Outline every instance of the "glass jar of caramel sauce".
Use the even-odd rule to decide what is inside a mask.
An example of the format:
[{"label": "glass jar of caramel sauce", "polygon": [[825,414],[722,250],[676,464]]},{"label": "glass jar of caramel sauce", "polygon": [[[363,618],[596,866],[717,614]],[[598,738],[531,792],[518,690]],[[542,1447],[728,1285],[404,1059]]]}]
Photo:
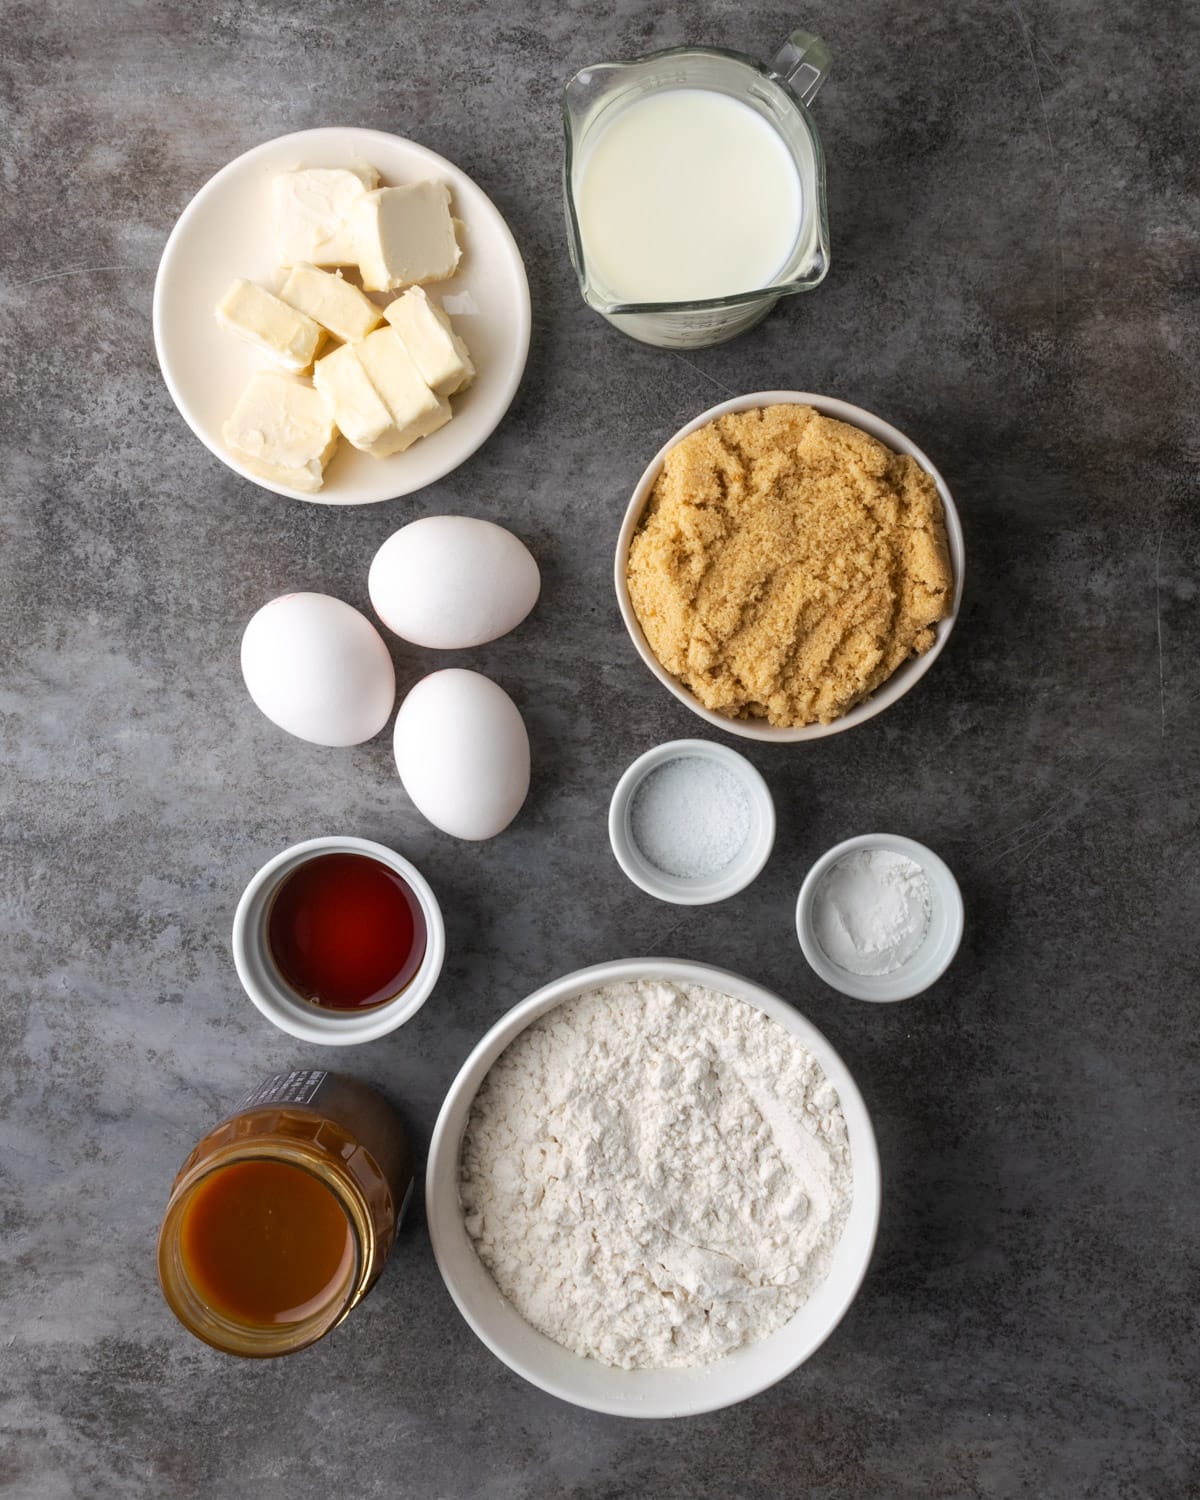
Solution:
[{"label": "glass jar of caramel sauce", "polygon": [[376,1282],[389,1253],[414,1186],[411,1156],[402,1124],[390,1105],[373,1089],[350,1077],[317,1070],[300,1070],[273,1076],[251,1092],[195,1146],[175,1179],[159,1237],[157,1271],[170,1309],[192,1334],[226,1353],[250,1357],[276,1356],[308,1347],[342,1321]]}]

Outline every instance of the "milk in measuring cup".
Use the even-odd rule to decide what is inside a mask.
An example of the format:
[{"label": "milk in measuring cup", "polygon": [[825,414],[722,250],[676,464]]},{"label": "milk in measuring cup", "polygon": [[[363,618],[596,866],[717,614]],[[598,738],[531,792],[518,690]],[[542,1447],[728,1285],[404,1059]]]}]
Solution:
[{"label": "milk in measuring cup", "polygon": [[623,107],[587,138],[575,171],[575,202],[585,257],[591,277],[621,303],[676,303],[718,298],[769,287],[790,260],[802,220],[802,186],[792,154],[772,125],[750,106],[712,89],[678,88],[648,94]]}]

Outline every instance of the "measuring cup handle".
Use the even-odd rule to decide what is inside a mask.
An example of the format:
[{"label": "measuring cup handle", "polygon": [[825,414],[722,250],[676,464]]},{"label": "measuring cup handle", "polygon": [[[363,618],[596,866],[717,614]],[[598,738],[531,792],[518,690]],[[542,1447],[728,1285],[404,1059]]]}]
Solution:
[{"label": "measuring cup handle", "polygon": [[773,61],[773,69],[785,79],[803,104],[811,105],[827,76],[831,63],[831,54],[821,38],[797,29],[791,33]]}]

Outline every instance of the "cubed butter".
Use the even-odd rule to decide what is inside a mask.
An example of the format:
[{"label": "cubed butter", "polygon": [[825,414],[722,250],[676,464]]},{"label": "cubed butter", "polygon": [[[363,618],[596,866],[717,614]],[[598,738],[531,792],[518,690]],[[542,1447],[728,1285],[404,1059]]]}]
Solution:
[{"label": "cubed butter", "polygon": [[454,274],[461,254],[450,212],[450,193],[444,182],[424,181],[405,186],[384,188],[362,194],[353,208],[358,262],[367,291],[402,289],[411,285],[443,280]]},{"label": "cubed butter", "polygon": [[253,375],[222,432],[230,451],[258,476],[306,493],[315,493],[322,488],[325,466],[336,448],[338,433],[325,398],[311,384],[279,373],[262,371]]},{"label": "cubed butter", "polygon": [[385,309],[384,316],[400,336],[425,382],[439,395],[448,396],[465,388],[475,376],[474,366],[465,342],[454,331],[448,314],[419,287],[412,287]]},{"label": "cubed butter", "polygon": [[309,368],[324,337],[324,331],[313,319],[254,283],[238,278],[215,308],[217,322],[266,353],[284,369],[296,374]]},{"label": "cubed butter", "polygon": [[348,343],[362,339],[382,321],[380,309],[359,289],[344,279],[339,272],[323,271],[310,264],[301,263],[291,268],[280,294],[283,301],[296,308],[341,340]]},{"label": "cubed butter", "polygon": [[353,446],[382,459],[401,450],[407,443],[394,422],[390,411],[377,391],[362,364],[355,347],[347,344],[317,362],[313,376],[314,386],[326,399],[338,428]]},{"label": "cubed butter", "polygon": [[452,416],[448,400],[429,389],[398,334],[390,327],[377,330],[354,348],[373,386],[388,408],[400,438],[399,451],[443,426]]},{"label": "cubed butter", "polygon": [[356,203],[369,191],[378,187],[379,173],[366,165],[347,168],[323,169],[300,169],[278,174],[272,182],[276,239],[280,261],[287,266],[302,262],[323,266],[355,263],[357,256],[356,238],[351,222]]}]

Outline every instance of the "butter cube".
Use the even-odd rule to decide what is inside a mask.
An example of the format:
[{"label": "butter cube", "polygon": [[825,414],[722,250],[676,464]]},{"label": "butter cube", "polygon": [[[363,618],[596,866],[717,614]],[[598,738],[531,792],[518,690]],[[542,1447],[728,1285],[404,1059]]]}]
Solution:
[{"label": "butter cube", "polygon": [[399,452],[420,438],[435,431],[450,420],[452,414],[448,400],[432,391],[422,378],[416,365],[397,333],[391,327],[376,330],[354,349],[372,384],[390,412],[400,438]]},{"label": "butter cube", "polygon": [[328,403],[337,427],[353,446],[378,457],[387,457],[407,446],[387,407],[366,373],[355,347],[347,344],[317,362],[313,376],[314,385]]},{"label": "butter cube", "polygon": [[369,165],[342,169],[301,169],[278,174],[272,184],[276,239],[280,261],[288,266],[302,262],[322,266],[354,263],[357,253],[355,236],[350,222],[356,202],[379,184],[379,173]]},{"label": "butter cube", "polygon": [[310,264],[300,263],[291,269],[280,294],[283,301],[296,308],[341,340],[348,343],[362,339],[383,320],[378,307],[359,289],[342,278],[341,273],[323,271]]},{"label": "butter cube", "polygon": [[259,371],[251,378],[228,421],[223,426],[223,437],[231,452],[258,476],[297,490],[313,494],[322,488],[325,467],[336,447],[338,434],[324,397],[310,384],[276,372]]},{"label": "butter cube", "polygon": [[266,353],[283,368],[294,373],[307,370],[325,335],[322,328],[308,316],[255,284],[238,278],[215,308],[217,322]]},{"label": "butter cube", "polygon": [[384,316],[400,336],[425,382],[439,395],[448,396],[465,388],[474,377],[475,369],[465,342],[453,329],[450,318],[436,302],[429,298],[421,287],[412,287],[385,309]]},{"label": "butter cube", "polygon": [[401,289],[411,285],[443,280],[453,275],[461,254],[450,213],[450,192],[443,182],[424,181],[409,185],[379,189],[362,195],[355,203],[353,221],[357,244],[357,258],[366,291]]}]

